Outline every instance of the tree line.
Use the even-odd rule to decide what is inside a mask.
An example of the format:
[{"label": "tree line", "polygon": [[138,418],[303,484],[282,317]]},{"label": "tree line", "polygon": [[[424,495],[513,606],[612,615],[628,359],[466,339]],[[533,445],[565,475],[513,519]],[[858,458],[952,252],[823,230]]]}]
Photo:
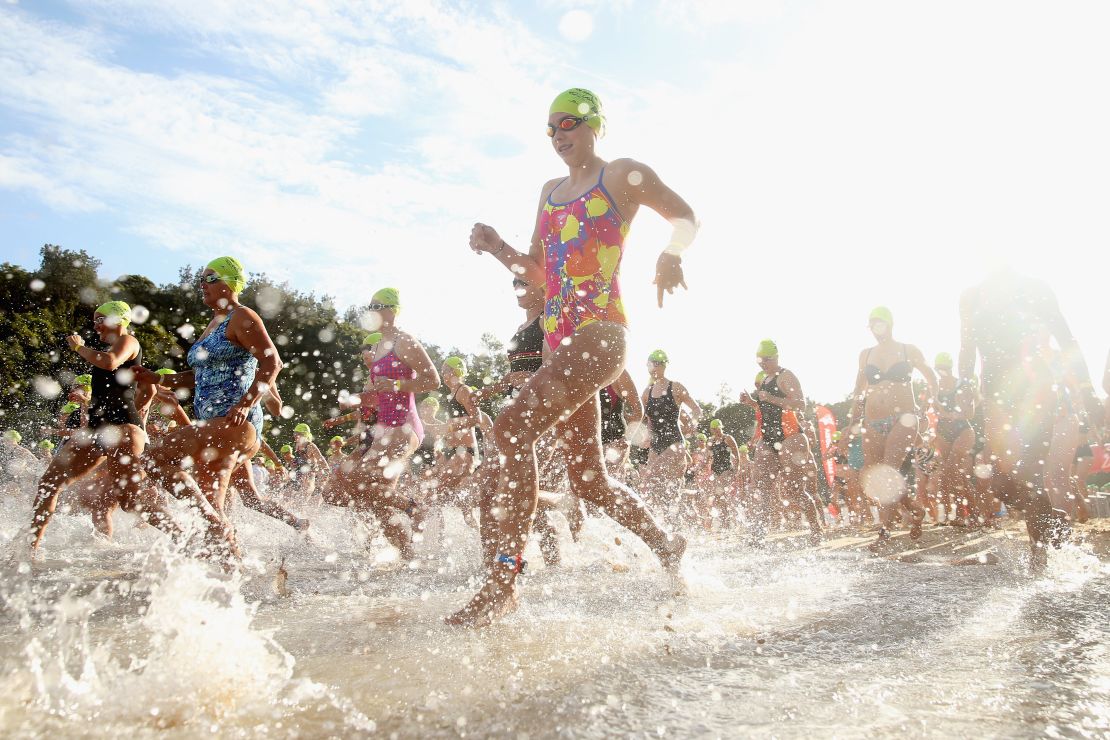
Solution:
[{"label": "tree line", "polygon": [[[92,347],[99,346],[92,324],[93,310],[105,301],[117,299],[130,303],[136,316],[131,328],[143,348],[145,367],[187,370],[186,355],[207,324],[211,313],[201,302],[198,281],[202,268],[187,266],[180,268],[177,281],[160,285],[141,275],[125,275],[111,282],[98,279],[99,261],[86,252],[49,244],[41,247],[39,268],[31,271],[10,263],[0,264],[0,337],[0,427],[18,429],[27,439],[38,439],[40,427],[52,424],[65,401],[66,391],[75,375],[88,372],[88,365],[66,347],[65,336],[80,333]],[[285,364],[278,383],[284,403],[294,411],[290,417],[270,420],[266,427],[278,441],[290,439],[295,423],[305,422],[320,435],[322,421],[339,413],[340,393],[360,391],[367,374],[360,357],[360,344],[368,332],[364,311],[354,306],[339,314],[330,296],[298,291],[287,283],[277,283],[263,274],[253,274],[239,300],[260,312]],[[437,368],[448,355],[461,355],[468,363],[467,384],[480,388],[507,373],[504,343],[490,334],[483,334],[481,352],[468,353],[427,342],[423,343]],[[726,431],[743,443],[753,432],[754,412],[722,392],[716,403],[700,401],[706,413],[699,427],[707,432],[710,418],[720,418]],[[847,401],[829,405],[842,423]],[[493,401],[486,401],[486,412],[494,414]]]}]

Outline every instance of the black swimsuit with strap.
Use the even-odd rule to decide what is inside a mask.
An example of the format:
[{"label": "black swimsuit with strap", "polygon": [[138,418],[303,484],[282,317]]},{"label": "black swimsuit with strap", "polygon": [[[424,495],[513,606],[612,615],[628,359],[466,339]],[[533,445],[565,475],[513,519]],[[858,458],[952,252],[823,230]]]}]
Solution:
[{"label": "black swimsuit with strap", "polygon": [[103,426],[131,424],[141,427],[142,423],[134,402],[134,384],[131,368],[142,363],[142,352],[141,347],[135,357],[123,363],[113,372],[93,366],[90,373],[92,381],[92,398],[88,410],[89,428],[94,430]]},{"label": "black swimsuit with strap", "polygon": [[672,390],[672,383],[668,382],[665,393],[658,397],[652,396],[652,387],[648,391],[648,397],[645,412],[651,423],[652,436],[651,451],[661,453],[673,445],[681,445],[683,440],[679,426],[679,408],[673,397]]}]

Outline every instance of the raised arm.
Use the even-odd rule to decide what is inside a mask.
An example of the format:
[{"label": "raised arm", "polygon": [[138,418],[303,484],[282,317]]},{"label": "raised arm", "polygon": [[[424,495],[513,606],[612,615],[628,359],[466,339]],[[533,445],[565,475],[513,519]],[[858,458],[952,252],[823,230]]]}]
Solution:
[{"label": "raised arm", "polygon": [[512,273],[533,285],[543,285],[546,280],[545,260],[543,246],[539,231],[539,215],[551,193],[561,180],[550,180],[543,186],[535,220],[535,225],[527,254],[519,251],[506,243],[496,230],[486,224],[478,223],[473,226],[470,241],[470,248],[479,253],[486,252],[493,256]]},{"label": "raised arm", "polygon": [[681,263],[681,256],[692,243],[696,236],[699,224],[692,208],[685,200],[664,183],[654,170],[646,164],[630,159],[618,159],[608,165],[606,180],[615,183],[618,205],[625,217],[631,219],[640,206],[646,206],[667,220],[672,226],[672,234],[669,242],[657,260],[655,280],[658,304],[662,308],[664,291],[669,294],[680,285],[686,289]]},{"label": "raised arm", "polygon": [[121,365],[137,356],[139,349],[139,344],[136,338],[129,334],[121,334],[115,341],[112,347],[106,351],[98,351],[85,346],[79,335],[71,335],[68,339],[70,345],[78,355],[95,367],[110,372],[117,370]]},{"label": "raised arm", "polygon": [[691,396],[683,384],[676,382],[672,384],[672,394],[677,404],[687,406],[695,422],[699,422],[703,414],[701,407]]}]

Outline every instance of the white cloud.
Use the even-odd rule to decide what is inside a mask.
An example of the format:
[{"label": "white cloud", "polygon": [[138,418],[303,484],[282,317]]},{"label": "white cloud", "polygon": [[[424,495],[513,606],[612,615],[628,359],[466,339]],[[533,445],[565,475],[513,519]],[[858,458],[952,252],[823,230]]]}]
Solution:
[{"label": "white cloud", "polygon": [[[12,118],[35,123],[0,142],[0,186],[30,192],[61,212],[107,209],[124,214],[132,233],[185,252],[239,251],[251,267],[350,303],[384,283],[403,289],[409,328],[440,343],[475,347],[482,331],[510,332],[517,321],[503,269],[465,248],[472,222],[488,221],[516,246],[527,246],[540,184],[561,171],[541,130],[550,95],[569,80],[598,87],[611,117],[604,155],[642,157],[697,208],[704,229],[686,260],[690,289],[655,309],[651,267],[670,230],[650,212],[639,216],[629,239],[622,283],[633,326],[630,362],[636,379],[648,351],[666,345],[677,377],[707,399],[724,380],[737,389],[751,386],[753,347],[762,336],[774,336],[808,392],[832,400],[849,390],[857,352],[868,340],[862,319],[873,304],[888,303],[898,315],[898,334],[930,354],[955,348],[957,292],[980,278],[990,258],[1005,258],[1052,281],[1094,365],[1105,349],[1100,269],[1086,269],[1110,238],[1102,213],[1110,195],[1110,100],[1099,94],[1110,59],[1108,11],[1100,4],[952,3],[683,4],[682,20],[666,15],[679,5],[620,8],[622,37],[605,52],[643,67],[651,83],[636,85],[593,59],[599,34],[578,46],[551,38],[561,12],[587,9],[601,29],[617,11],[591,3],[549,3],[555,24],[532,30],[501,5],[486,14],[432,3],[378,3],[356,8],[340,3],[75,3],[90,18],[87,30],[38,20],[20,10],[0,11],[0,106]],[[167,41],[178,71],[157,73],[129,68],[115,58],[127,39],[154,33]],[[706,33],[765,22],[758,52],[707,43]],[[667,32],[667,54],[639,45],[634,20]],[[685,61],[681,76],[667,66],[674,57]]]}]

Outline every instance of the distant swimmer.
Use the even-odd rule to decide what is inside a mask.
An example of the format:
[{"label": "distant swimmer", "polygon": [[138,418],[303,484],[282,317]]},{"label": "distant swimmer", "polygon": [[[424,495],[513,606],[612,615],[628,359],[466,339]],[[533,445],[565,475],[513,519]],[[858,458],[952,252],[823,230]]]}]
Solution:
[{"label": "distant swimmer", "polygon": [[900,507],[909,511],[911,519],[910,537],[917,540],[926,511],[916,500],[901,472],[923,430],[927,428],[926,407],[918,407],[912,384],[912,376],[916,369],[927,383],[929,404],[935,403],[937,392],[936,376],[918,347],[894,340],[894,316],[888,307],[879,306],[870,312],[868,326],[877,343],[860,353],[847,439],[840,437],[841,454],[847,455],[851,439],[856,436],[857,424],[862,435],[864,467],[860,474],[860,481],[865,494],[879,503],[881,528],[875,546],[879,548],[890,536],[890,528]]}]

